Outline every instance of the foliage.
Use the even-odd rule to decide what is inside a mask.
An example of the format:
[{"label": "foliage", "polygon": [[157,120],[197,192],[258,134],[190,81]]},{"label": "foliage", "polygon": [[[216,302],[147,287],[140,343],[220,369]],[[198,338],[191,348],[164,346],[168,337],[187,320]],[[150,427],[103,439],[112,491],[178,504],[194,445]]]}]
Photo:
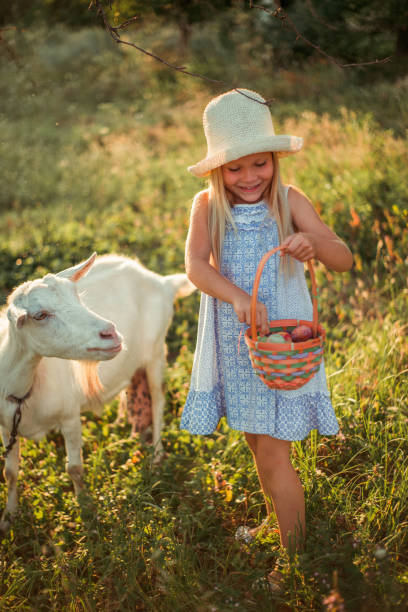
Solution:
[{"label": "foliage", "polygon": [[95,23],[95,17],[93,13],[88,10],[89,4],[88,0],[64,0],[64,2],[58,2],[54,0],[14,0],[13,2],[0,4],[0,25],[16,24],[23,25],[31,25],[38,21],[45,21],[49,23],[63,23],[72,27],[91,26]]},{"label": "foliage", "polygon": [[[408,3],[398,1],[366,0],[357,3],[353,0],[324,0],[320,2],[292,0],[276,3],[269,0],[260,0],[254,5],[243,0],[176,0],[172,2],[165,0],[153,0],[149,2],[138,0],[102,0],[101,4],[111,22],[117,25],[130,18],[137,17],[137,22],[132,27],[148,26],[153,21],[163,28],[170,23],[178,28],[180,36],[178,44],[180,55],[187,59],[189,41],[193,33],[199,34],[202,27],[217,22],[223,22],[222,35],[229,40],[238,24],[246,22],[246,37],[255,43],[252,48],[262,45],[264,58],[282,66],[289,67],[317,53],[316,48],[343,62],[363,62],[393,56],[393,72],[400,73],[406,70],[405,62],[408,52]],[[0,8],[0,25],[28,25],[41,20],[48,24],[63,24],[77,28],[85,25],[104,26],[93,4],[83,0],[33,0],[16,0],[10,5]],[[378,71],[375,67],[368,71],[370,78],[376,78]],[[284,11],[283,16],[275,14],[278,4]],[[296,30],[308,40],[300,38]]]},{"label": "foliage", "polygon": [[[329,355],[329,378],[337,411],[341,412],[342,434],[334,438],[312,436],[294,447],[294,461],[306,490],[309,525],[307,550],[290,562],[284,560],[284,590],[272,600],[261,579],[275,561],[278,549],[277,532],[246,545],[234,539],[239,524],[255,525],[263,515],[262,498],[248,448],[239,434],[227,429],[224,423],[212,437],[194,437],[178,430],[178,418],[183,404],[192,355],[185,347],[168,371],[168,399],[164,440],[166,455],[159,466],[151,465],[151,448],[141,441],[130,438],[128,426],[115,423],[116,403],[107,408],[101,421],[84,417],[84,452],[88,493],[77,502],[73,496],[68,476],[63,472],[64,452],[61,436],[54,434],[41,443],[26,442],[23,451],[21,508],[11,532],[3,538],[2,603],[9,610],[25,609],[120,610],[235,610],[273,609],[284,604],[290,609],[321,610],[334,587],[352,610],[403,611],[405,606],[407,570],[406,560],[407,538],[405,509],[407,502],[407,384],[400,378],[390,380],[390,374],[408,366],[403,326],[396,327],[396,318],[405,313],[395,311],[381,323],[364,324],[360,330],[370,347],[369,354],[358,338],[347,344],[348,363],[344,362],[344,345],[332,348]],[[368,354],[377,358],[368,364]]]},{"label": "foliage", "polygon": [[[281,161],[284,182],[298,184],[311,198],[326,221],[349,243],[355,255],[355,270],[340,276],[318,269],[322,321],[327,330],[326,364],[330,389],[342,429],[339,436],[327,438],[314,434],[294,446],[293,460],[306,490],[308,538],[306,551],[293,559],[283,558],[284,586],[279,596],[267,591],[263,578],[279,554],[277,531],[244,545],[234,537],[239,525],[256,526],[265,512],[251,455],[240,433],[229,430],[224,421],[211,437],[197,437],[179,431],[179,419],[188,389],[196,331],[198,294],[179,302],[170,332],[164,439],[166,453],[160,465],[152,466],[151,446],[142,439],[131,439],[129,425],[117,422],[117,401],[106,407],[101,420],[87,414],[83,419],[87,495],[76,501],[66,472],[62,437],[55,432],[42,442],[24,442],[20,480],[21,506],[11,532],[2,538],[1,608],[7,610],[221,610],[329,610],[330,602],[344,600],[346,609],[377,612],[405,610],[408,584],[407,499],[408,384],[407,321],[407,188],[403,180],[406,158],[407,81],[367,83],[363,88],[355,76],[318,63],[302,70],[269,71],[236,43],[245,35],[245,17],[223,48],[218,35],[227,22],[220,20],[213,29],[204,27],[192,36],[192,65],[206,62],[205,47],[215,56],[211,69],[276,97],[272,110],[277,131],[304,136],[305,152]],[[0,103],[2,173],[0,185],[0,288],[4,299],[13,285],[83,259],[93,250],[136,256],[159,273],[181,272],[190,201],[202,184],[186,172],[186,166],[205,155],[200,113],[211,94],[203,85],[162,69],[131,51],[117,50],[98,29],[72,31],[59,27],[5,32],[17,62],[4,55],[0,70],[3,93]],[[170,27],[146,30],[142,43],[150,48],[171,51],[178,34]]]},{"label": "foliage", "polygon": [[218,16],[220,12],[228,10],[233,5],[233,0],[207,0],[203,1],[197,0],[177,0],[170,2],[163,0],[153,0],[147,4],[140,0],[117,0],[113,4],[113,9],[118,11],[124,17],[129,18],[135,15],[141,16],[148,15],[156,15],[175,22],[176,24],[182,21],[189,25],[209,21]]},{"label": "foliage", "polygon": [[[351,0],[324,0],[319,2],[294,0],[285,3],[286,12],[299,31],[310,41],[332,56],[347,62],[361,62],[373,60],[392,55],[397,63],[399,57],[407,55],[408,2],[373,0],[365,0],[358,2]],[[293,55],[308,56],[315,54],[315,50],[303,40],[296,40],[296,33],[284,22],[284,28],[271,16],[265,20],[265,38],[283,42],[284,49],[280,50],[282,60],[286,54],[290,63],[293,59]],[[274,3],[263,2],[269,9],[274,8]],[[370,75],[375,76],[375,72],[371,70]],[[279,50],[281,45],[275,45]]]}]

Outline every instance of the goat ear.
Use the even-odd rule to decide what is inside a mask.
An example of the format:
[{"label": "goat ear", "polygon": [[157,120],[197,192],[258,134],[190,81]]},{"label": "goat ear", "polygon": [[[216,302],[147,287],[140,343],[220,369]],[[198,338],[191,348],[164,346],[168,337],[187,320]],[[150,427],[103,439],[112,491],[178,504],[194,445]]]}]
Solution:
[{"label": "goat ear", "polygon": [[7,316],[10,322],[18,329],[22,327],[26,321],[28,317],[27,311],[25,309],[17,307],[15,304],[11,304],[7,311]]},{"label": "goat ear", "polygon": [[81,263],[77,265],[66,269],[56,274],[57,277],[67,278],[73,282],[77,281],[81,278],[86,275],[92,266],[96,258],[97,254],[95,251],[86,261]]}]

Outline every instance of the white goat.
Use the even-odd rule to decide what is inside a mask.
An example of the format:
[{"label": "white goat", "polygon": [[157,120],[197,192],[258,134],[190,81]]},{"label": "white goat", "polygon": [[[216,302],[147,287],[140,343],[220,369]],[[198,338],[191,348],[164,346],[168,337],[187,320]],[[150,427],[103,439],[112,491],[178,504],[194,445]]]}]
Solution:
[{"label": "white goat", "polygon": [[[4,446],[8,445],[16,406],[14,398],[22,398],[32,390],[23,407],[17,435],[38,440],[52,429],[59,429],[64,437],[67,455],[67,468],[77,494],[83,487],[82,444],[80,413],[87,410],[100,411],[101,406],[128,386],[136,369],[145,368],[152,400],[153,422],[153,442],[159,451],[164,399],[162,387],[165,362],[165,336],[172,317],[174,299],[190,293],[195,289],[184,274],[162,276],[152,273],[137,262],[124,257],[108,256],[97,258],[93,255],[88,261],[55,275],[47,275],[42,279],[26,283],[16,289],[9,298],[8,305],[0,319],[0,421]],[[7,456],[4,473],[8,486],[8,498],[0,529],[8,528],[7,514],[12,516],[17,506],[17,480],[19,457],[19,438]],[[90,361],[110,359],[116,355],[115,359],[91,366]],[[120,331],[119,335],[110,321],[114,321]],[[121,351],[123,337],[127,350]],[[85,363],[71,360],[88,360]]]}]

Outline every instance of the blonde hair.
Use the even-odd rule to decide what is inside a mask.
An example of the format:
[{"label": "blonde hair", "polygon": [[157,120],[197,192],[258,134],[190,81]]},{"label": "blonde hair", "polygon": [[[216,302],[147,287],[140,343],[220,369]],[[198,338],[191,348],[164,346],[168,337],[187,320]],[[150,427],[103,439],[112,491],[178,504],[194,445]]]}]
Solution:
[{"label": "blonde hair", "polygon": [[[220,266],[220,261],[226,226],[227,222],[236,228],[231,212],[231,205],[228,199],[223,180],[221,166],[211,171],[209,179],[208,218],[208,223],[212,257],[213,263],[218,270]],[[280,244],[288,236],[293,233],[293,227],[288,203],[285,191],[281,182],[279,168],[279,159],[277,153],[272,153],[273,165],[273,175],[270,187],[266,195],[267,206],[271,215],[276,220]],[[292,272],[292,266],[288,264],[288,255],[282,258],[283,269],[285,273]]]}]

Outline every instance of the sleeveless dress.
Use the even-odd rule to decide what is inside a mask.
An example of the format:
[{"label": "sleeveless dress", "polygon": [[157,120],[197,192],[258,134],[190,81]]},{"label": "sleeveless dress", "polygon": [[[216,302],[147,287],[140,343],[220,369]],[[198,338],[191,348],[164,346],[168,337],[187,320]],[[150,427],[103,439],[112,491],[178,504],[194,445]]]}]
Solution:
[{"label": "sleeveless dress", "polygon": [[[241,329],[243,334],[248,326],[239,322],[231,304],[202,293],[199,313],[198,334],[190,387],[182,415],[180,427],[194,434],[211,434],[216,428],[221,417],[225,416],[231,428],[249,433],[266,434],[279,439],[291,441],[304,439],[313,428],[325,435],[337,434],[339,428],[327,387],[323,361],[314,377],[301,388],[289,391],[274,390],[267,387],[253,371],[244,337],[239,341]],[[279,236],[276,222],[269,213],[266,202],[262,201],[256,204],[235,204],[231,211],[236,227],[227,224],[221,258],[220,270],[223,275],[245,291],[252,295],[252,286],[260,259],[268,251],[279,245]],[[280,257],[279,253],[269,258],[264,268],[258,292],[258,300],[267,306],[268,320],[290,318],[312,320],[312,304],[306,282],[303,263],[293,259],[295,272],[286,277],[279,270]]]}]

